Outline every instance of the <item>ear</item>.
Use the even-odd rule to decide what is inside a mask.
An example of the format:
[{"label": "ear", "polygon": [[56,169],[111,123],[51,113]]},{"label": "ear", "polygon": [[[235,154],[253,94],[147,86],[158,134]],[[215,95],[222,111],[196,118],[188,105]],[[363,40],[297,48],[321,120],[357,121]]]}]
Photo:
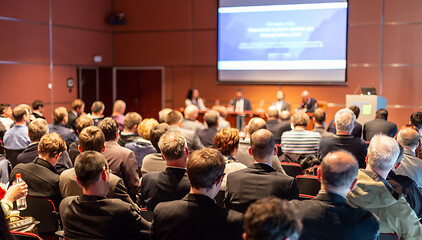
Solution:
[{"label": "ear", "polygon": [[252,153],[251,147],[250,148],[249,146],[248,151],[251,156],[253,156]]},{"label": "ear", "polygon": [[275,145],[274,147],[274,150],[273,155],[277,156],[278,149]]},{"label": "ear", "polygon": [[78,149],[81,154],[82,152],[80,145],[78,145]]},{"label": "ear", "polygon": [[166,160],[163,154],[161,152],[161,156],[163,160]]},{"label": "ear", "polygon": [[353,182],[350,187],[350,190],[352,190],[356,187],[357,183],[357,177]]},{"label": "ear", "polygon": [[189,155],[189,151],[188,147],[185,147],[185,151],[186,155]]},{"label": "ear", "polygon": [[220,176],[215,185],[217,186],[218,185],[222,183],[224,176]]},{"label": "ear", "polygon": [[101,178],[102,179],[105,181],[107,180],[107,174],[105,169],[103,168],[102,172],[101,170],[101,176],[100,174]]},{"label": "ear", "polygon": [[321,178],[321,170],[320,166],[317,170],[317,178],[320,183],[322,179]]},{"label": "ear", "polygon": [[102,151],[103,153],[105,150],[105,146],[103,146]]},{"label": "ear", "polygon": [[398,169],[398,168],[401,164],[401,162],[397,163],[394,167],[394,169]]},{"label": "ear", "polygon": [[55,157],[57,159],[59,159],[62,155],[63,152],[56,154]]},{"label": "ear", "polygon": [[365,163],[368,164],[368,154],[365,158]]},{"label": "ear", "polygon": [[244,232],[242,235],[242,239],[245,240],[247,240],[247,234]]},{"label": "ear", "polygon": [[334,120],[334,126],[336,129],[336,124]]},{"label": "ear", "polygon": [[78,184],[82,187],[82,186],[77,176],[75,175],[76,180]]}]

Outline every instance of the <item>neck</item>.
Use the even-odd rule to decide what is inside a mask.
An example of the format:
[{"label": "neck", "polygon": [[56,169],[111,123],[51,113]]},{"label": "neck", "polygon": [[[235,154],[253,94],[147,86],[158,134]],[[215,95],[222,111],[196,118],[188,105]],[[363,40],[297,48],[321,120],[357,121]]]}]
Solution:
[{"label": "neck", "polygon": [[387,178],[389,171],[377,170],[372,169],[372,167],[368,164],[366,168],[366,170],[368,170],[376,173],[385,179]]},{"label": "neck", "polygon": [[15,125],[26,125],[26,122],[24,121],[19,121],[21,122],[16,122]]},{"label": "neck", "polygon": [[87,188],[83,188],[83,193],[84,195],[93,196],[106,197],[109,189],[108,188],[105,188],[96,183],[92,184],[94,185],[91,185]]},{"label": "neck", "polygon": [[305,127],[303,126],[296,126],[295,125],[294,130],[305,130]]},{"label": "neck", "polygon": [[192,194],[196,194],[203,195],[210,197],[212,200],[216,196],[218,191],[213,190],[213,188],[209,189],[210,190],[205,189],[201,188],[203,189],[198,189],[191,187],[190,192],[188,193]]},{"label": "neck", "polygon": [[254,162],[261,163],[269,164],[270,166],[272,163],[272,156],[264,159],[259,159],[253,158]]},{"label": "neck", "polygon": [[323,184],[321,184],[321,190],[323,190],[330,193],[333,193],[343,196],[345,199],[348,193],[349,193],[349,189],[345,188],[345,189],[334,188],[332,187],[326,186]]},{"label": "neck", "polygon": [[135,132],[129,129],[124,128],[123,132],[126,133],[133,133]]},{"label": "neck", "polygon": [[57,159],[48,157],[48,156],[39,155],[38,157],[48,162],[53,166],[55,166],[57,162]]},{"label": "neck", "polygon": [[175,160],[170,160],[166,161],[166,165],[170,167],[186,168],[186,161],[187,157],[183,157],[183,158]]},{"label": "neck", "polygon": [[351,135],[351,132],[348,132],[337,130],[336,134],[339,135]]},{"label": "neck", "polygon": [[317,127],[323,127],[323,124],[321,123],[322,124],[315,122],[314,121],[314,126]]},{"label": "neck", "polygon": [[122,114],[118,112],[114,112],[113,111],[112,116],[115,116],[122,115]]}]

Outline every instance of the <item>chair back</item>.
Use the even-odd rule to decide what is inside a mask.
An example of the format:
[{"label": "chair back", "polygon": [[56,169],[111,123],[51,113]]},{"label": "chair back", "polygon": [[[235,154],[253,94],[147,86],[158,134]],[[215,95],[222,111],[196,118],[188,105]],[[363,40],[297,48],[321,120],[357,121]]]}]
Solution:
[{"label": "chair back", "polygon": [[224,208],[224,203],[225,191],[223,190],[219,190],[219,191],[215,197],[214,199],[217,205],[223,208]]},{"label": "chair back", "polygon": [[33,233],[24,233],[22,232],[10,231],[11,233],[15,238],[15,239],[20,240],[42,240],[42,238],[41,238],[37,235]]},{"label": "chair back", "polygon": [[46,233],[53,233],[59,230],[59,216],[53,203],[50,199],[37,197],[27,196],[27,209],[20,212],[20,216],[32,216],[35,220],[41,222],[37,226],[39,234]]},{"label": "chair back", "polygon": [[152,222],[153,218],[153,212],[146,209],[147,208],[142,208],[141,207],[140,212],[141,217],[145,219],[146,221],[151,222]]},{"label": "chair back", "polygon": [[22,149],[18,150],[5,149],[6,151],[6,157],[10,162],[12,164],[12,168],[14,168],[17,164],[17,156],[25,150],[26,149]]},{"label": "chair back", "polygon": [[399,238],[397,234],[395,233],[380,233],[379,238],[378,236],[378,240],[399,240]]},{"label": "chair back", "polygon": [[298,175],[296,178],[297,184],[299,191],[299,197],[302,199],[314,198],[318,193],[321,187],[321,184],[318,179],[317,176],[309,175]]},{"label": "chair back", "polygon": [[302,169],[301,165],[297,163],[287,162],[282,162],[280,163],[287,175],[294,177],[296,177],[298,175],[302,174]]}]

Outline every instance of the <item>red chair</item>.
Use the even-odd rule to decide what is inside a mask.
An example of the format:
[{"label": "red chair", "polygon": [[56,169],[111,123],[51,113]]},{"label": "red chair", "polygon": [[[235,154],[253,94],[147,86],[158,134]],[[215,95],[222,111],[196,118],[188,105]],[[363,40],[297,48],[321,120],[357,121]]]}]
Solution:
[{"label": "red chair", "polygon": [[378,240],[399,240],[399,238],[397,234],[395,233],[380,233],[379,238],[378,236]]},{"label": "red chair", "polygon": [[10,231],[13,236],[18,240],[42,240],[42,238],[41,238],[37,235],[33,233],[27,233],[12,231]]},{"label": "red chair", "polygon": [[299,191],[299,198],[302,199],[307,199],[314,198],[318,193],[321,187],[321,184],[318,179],[317,176],[309,175],[298,175],[296,178],[297,184]]},{"label": "red chair", "polygon": [[294,177],[296,177],[298,175],[302,174],[302,169],[301,165],[297,163],[286,162],[282,162],[280,163],[287,175]]}]

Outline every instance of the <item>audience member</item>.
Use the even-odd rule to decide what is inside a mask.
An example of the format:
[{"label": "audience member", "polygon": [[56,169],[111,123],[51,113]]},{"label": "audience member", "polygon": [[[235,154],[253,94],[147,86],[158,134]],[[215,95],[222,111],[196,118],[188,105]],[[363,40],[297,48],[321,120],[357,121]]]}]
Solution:
[{"label": "audience member", "polygon": [[336,150],[345,150],[351,153],[357,160],[360,168],[365,168],[366,164],[365,160],[367,153],[367,146],[364,140],[355,137],[351,135],[354,126],[355,120],[355,115],[349,108],[345,108],[338,111],[335,116],[335,125],[337,130],[337,134],[333,137],[322,139],[319,145],[318,156],[319,159],[323,159],[329,152]]},{"label": "audience member", "polygon": [[275,138],[276,144],[281,144],[281,136],[284,132],[289,131],[291,130],[290,123],[285,121],[280,121],[279,116],[279,110],[274,106],[270,106],[268,109],[267,113],[267,117],[266,128],[273,134]]},{"label": "audience member", "polygon": [[321,135],[317,132],[308,131],[306,128],[309,123],[309,118],[307,114],[302,112],[298,112],[293,115],[292,120],[294,129],[283,133],[281,139],[281,146],[283,154],[313,155],[316,155],[318,148],[319,143],[321,139]]},{"label": "audience member", "polygon": [[213,139],[217,132],[217,130],[219,123],[219,117],[220,117],[218,112],[214,110],[208,110],[204,115],[204,120],[207,124],[207,128],[201,129],[199,130],[197,134],[202,144],[206,147],[214,147]]},{"label": "audience member", "polygon": [[193,88],[188,91],[186,100],[185,101],[185,107],[189,106],[190,105],[195,105],[199,110],[203,111],[207,110],[202,99],[202,98],[199,97],[199,91],[197,88]]},{"label": "audience member", "polygon": [[182,125],[183,115],[178,111],[173,111],[168,114],[167,118],[167,122],[170,127],[171,130],[175,130],[180,131],[185,138],[186,139],[189,151],[191,153],[196,150],[202,149],[204,147],[200,141],[199,138],[194,130],[185,129],[181,127]]},{"label": "audience member", "polygon": [[228,174],[226,195],[224,201],[227,208],[236,210],[241,212],[245,212],[249,205],[253,202],[264,197],[273,196],[285,199],[298,199],[298,190],[295,179],[284,174],[278,172],[271,167],[272,157],[277,153],[277,149],[275,146],[275,139],[271,132],[265,129],[260,129],[252,134],[251,139],[251,150],[254,160],[254,164],[245,169]]},{"label": "audience member", "polygon": [[183,119],[181,127],[184,129],[192,130],[196,132],[199,130],[204,128],[204,125],[198,121],[196,120],[198,116],[199,112],[199,110],[197,106],[193,105],[189,105],[185,108],[184,113],[184,119]]},{"label": "audience member", "polygon": [[[6,191],[2,186],[2,190],[1,190],[4,195],[0,202],[1,204],[1,208],[6,216],[9,216],[11,211],[13,210],[13,202],[21,198],[26,196],[28,191],[28,187],[26,183],[25,182],[21,182],[14,185],[10,185],[8,189]],[[2,239],[1,236],[0,239]]]},{"label": "audience member", "polygon": [[130,194],[132,199],[134,199],[140,188],[140,183],[138,169],[137,164],[134,153],[130,150],[126,148],[122,147],[117,144],[117,140],[119,135],[118,125],[116,121],[111,118],[107,117],[99,123],[98,127],[102,130],[105,136],[105,144],[104,142],[105,149],[102,153],[106,159],[112,172],[119,177],[122,178]]},{"label": "audience member", "polygon": [[252,110],[252,107],[250,102],[248,99],[244,98],[244,93],[242,89],[240,88],[238,88],[236,92],[236,98],[231,100],[229,104],[229,108],[233,111],[237,112],[250,111]]},{"label": "audience member", "polygon": [[186,163],[188,156],[188,150],[185,139],[179,131],[168,131],[160,138],[159,145],[164,160],[166,161],[167,167],[163,172],[152,172],[142,176],[140,193],[141,197],[141,204],[146,207],[150,211],[154,211],[156,205],[162,202],[166,202],[176,200],[180,200],[188,194],[190,189],[190,184],[186,174]]},{"label": "audience member", "polygon": [[130,112],[128,113],[127,113],[124,119],[124,128],[122,132],[120,132],[120,136],[118,140],[118,144],[123,147],[128,143],[135,142],[141,137],[138,134],[138,125],[141,123],[142,119],[141,115],[135,112]]},{"label": "audience member", "polygon": [[168,120],[166,120],[168,114],[172,111],[173,111],[173,110],[169,108],[165,108],[161,110],[160,110],[158,114],[159,116],[159,121],[160,123],[164,123]]},{"label": "audience member", "polygon": [[77,179],[83,190],[83,195],[69,197],[63,200],[60,206],[60,213],[63,225],[65,239],[148,239],[150,224],[140,216],[140,214],[133,206],[118,199],[107,199],[106,196],[109,191],[110,179],[110,169],[105,158],[99,153],[95,151],[87,151],[80,154],[75,161],[75,170]]},{"label": "audience member", "polygon": [[303,225],[303,230],[299,239],[322,239],[326,240],[333,239],[351,239],[349,240],[362,239],[373,240],[378,238],[379,223],[376,217],[370,212],[359,207],[355,208],[348,205],[346,199],[347,193],[355,187],[357,181],[358,165],[353,155],[343,150],[338,151],[336,150],[325,156],[318,171],[318,178],[321,183],[321,189],[315,199],[301,201],[295,200],[291,202]]},{"label": "audience member", "polygon": [[147,118],[142,121],[138,126],[138,134],[140,137],[134,142],[127,143],[126,142],[125,147],[133,151],[134,152],[137,163],[139,170],[142,166],[143,160],[146,155],[157,152],[153,146],[150,140],[150,134],[151,130],[153,127],[158,125],[158,123],[155,119],[151,118]]},{"label": "audience member", "polygon": [[[234,158],[238,160],[241,163],[248,167],[253,165],[254,162],[253,157],[250,151],[249,150],[251,146],[251,142],[250,138],[253,133],[258,130],[262,129],[266,129],[266,122],[261,118],[251,118],[245,130],[246,134],[246,138],[242,139],[239,140],[239,147],[237,152],[234,156]],[[285,173],[277,157],[278,156],[273,156],[271,166],[277,171],[283,173]]]},{"label": "audience member", "polygon": [[251,204],[245,214],[244,223],[244,229],[243,240],[277,240],[275,239],[283,240],[285,239],[294,240],[298,239],[302,226],[289,202],[273,197],[270,197],[261,199]]},{"label": "audience member", "polygon": [[217,130],[225,129],[226,128],[230,128],[231,126],[230,121],[229,123],[226,119],[227,113],[227,108],[223,106],[219,105],[217,106],[213,106],[212,110],[218,111],[220,116],[219,117]]},{"label": "audience member", "polygon": [[416,182],[417,186],[422,189],[422,160],[415,156],[415,151],[419,144],[420,134],[415,130],[411,128],[404,128],[398,133],[397,138],[398,143],[404,148],[404,155],[403,159],[401,163],[395,172],[397,174],[407,176]]},{"label": "audience member", "polygon": [[126,109],[126,103],[122,100],[116,100],[113,106],[113,112],[111,116],[112,119],[116,120],[119,126],[119,132],[124,131],[125,117],[124,113]]},{"label": "audience member", "polygon": [[68,113],[68,121],[67,125],[71,127],[76,131],[75,124],[76,119],[82,115],[84,115],[85,106],[84,102],[80,99],[76,99],[72,102],[71,106],[71,110]]},{"label": "audience member", "polygon": [[66,151],[66,145],[62,137],[56,133],[50,133],[41,137],[38,147],[39,156],[33,162],[25,164],[18,164],[12,171],[10,177],[10,185],[15,181],[17,172],[21,174],[22,178],[28,185],[28,195],[36,197],[41,197],[48,198],[53,201],[54,205],[58,207],[62,197],[59,188],[59,175],[54,167],[58,161],[63,152]]},{"label": "audience member", "polygon": [[67,111],[65,107],[59,107],[54,110],[53,114],[53,118],[54,124],[49,124],[49,131],[51,132],[55,132],[62,136],[62,137],[65,141],[68,148],[72,142],[74,142],[78,140],[78,138],[76,134],[73,129],[67,127],[66,125],[68,121],[68,115]]},{"label": "audience member", "polygon": [[304,110],[302,111],[312,113],[318,108],[318,104],[316,99],[310,97],[310,95],[308,91],[303,91],[301,94],[302,100],[300,105],[299,110]]},{"label": "audience member", "polygon": [[33,100],[32,107],[33,110],[32,114],[34,118],[40,118],[45,119],[44,115],[43,117],[44,106],[44,102],[40,100],[35,100],[34,102]]},{"label": "audience member", "polygon": [[98,126],[99,122],[101,122],[104,118],[103,112],[104,112],[105,107],[103,102],[99,101],[96,101],[92,104],[91,109],[91,113],[87,115],[92,118],[94,122],[94,126]]},{"label": "audience member", "polygon": [[396,233],[399,239],[422,239],[422,228],[415,213],[401,194],[397,194],[386,180],[387,176],[390,171],[396,164],[399,153],[399,148],[397,142],[393,139],[387,136],[377,134],[372,139],[368,151],[368,163],[365,170],[359,170],[357,185],[347,196],[349,203],[353,206],[358,206],[366,209],[372,212],[379,218],[380,224],[380,233]]},{"label": "audience member", "polygon": [[313,131],[316,132],[320,133],[321,137],[324,138],[328,138],[334,136],[334,134],[325,130],[325,126],[326,114],[324,110],[320,108],[316,109],[313,115],[314,125],[314,127]]},{"label": "audience member", "polygon": [[164,171],[166,167],[167,166],[165,161],[162,157],[162,155],[158,144],[161,137],[164,134],[168,131],[170,131],[170,127],[165,123],[160,123],[159,125],[155,126],[151,129],[150,135],[150,139],[151,143],[155,149],[157,153],[152,153],[147,155],[144,157],[141,169],[142,175],[145,175],[146,173],[153,172],[157,172]]},{"label": "audience member", "polygon": [[[82,131],[85,128],[91,126],[95,125],[94,124],[93,120],[89,117],[85,115],[81,115],[75,120],[73,125],[74,125],[76,133],[79,135]],[[80,153],[78,148],[79,142],[79,138],[78,140],[70,144],[68,150],[69,156],[71,160],[71,161],[73,164],[76,158]]]},{"label": "audience member", "polygon": [[376,114],[375,119],[364,124],[363,131],[363,139],[366,141],[371,141],[372,137],[377,134],[380,133],[386,135],[390,137],[394,137],[397,134],[398,130],[397,125],[391,122],[387,121],[388,115],[388,111],[385,109],[380,109],[375,112],[377,113]]},{"label": "audience member", "polygon": [[4,103],[2,104],[0,104],[0,121],[4,126],[7,129],[5,130],[9,130],[14,122],[12,118],[13,116],[13,112],[11,107],[10,104]]},{"label": "audience member", "polygon": [[226,166],[224,172],[226,174],[224,178],[221,186],[221,190],[226,190],[227,176],[230,172],[234,172],[246,168],[246,165],[239,162],[233,157],[237,152],[239,145],[239,131],[235,128],[229,128],[227,129],[223,129],[217,132],[214,138],[214,144],[216,149],[222,153],[224,157],[226,162]]},{"label": "audience member", "polygon": [[419,132],[421,132],[422,128],[422,112],[418,111],[413,113],[412,113],[410,117],[410,124],[414,125],[415,126],[419,129]]},{"label": "audience member", "polygon": [[[104,147],[105,137],[102,131],[98,127],[92,126],[88,126],[81,131],[78,149],[81,152],[91,151],[95,151],[100,153],[104,151]],[[64,199],[69,196],[82,196],[83,192],[82,187],[78,183],[76,177],[75,169],[71,168],[63,172],[60,176],[60,180],[59,185],[61,193]],[[126,188],[122,179],[114,174],[110,173],[110,179],[109,190],[107,194],[107,198],[117,198],[122,200],[133,205],[137,210],[138,207],[131,199]]]},{"label": "audience member", "polygon": [[[355,137],[360,138],[362,137],[362,125],[356,121],[355,122],[351,135]],[[348,107],[355,115],[357,120],[360,114],[360,110],[358,106],[354,105],[352,105]],[[335,134],[336,132],[336,128],[334,123],[335,121],[335,119],[333,119],[330,123],[328,127],[327,126],[327,131]]]},{"label": "audience member", "polygon": [[17,163],[17,156],[26,149],[26,148],[31,142],[28,135],[28,130],[27,123],[29,123],[29,112],[25,105],[21,104],[13,109],[13,117],[16,121],[15,125],[6,132],[3,139],[4,147],[6,150],[6,155],[7,159],[11,162],[13,168]]},{"label": "audience member", "polygon": [[290,111],[290,106],[288,102],[284,101],[284,92],[282,90],[278,90],[276,93],[276,95],[277,101],[272,104],[273,107],[274,105],[279,113],[280,113],[285,110]]},{"label": "audience member", "polygon": [[224,174],[225,161],[223,157],[217,150],[208,148],[193,152],[187,163],[187,174],[191,184],[191,189],[189,194],[181,200],[166,202],[158,204],[154,211],[152,228],[153,238],[158,240],[163,239],[170,240],[175,239],[202,239],[206,240],[217,239],[221,240],[226,239],[241,239],[243,217],[240,213],[222,208],[216,205],[213,199],[219,191]]}]

